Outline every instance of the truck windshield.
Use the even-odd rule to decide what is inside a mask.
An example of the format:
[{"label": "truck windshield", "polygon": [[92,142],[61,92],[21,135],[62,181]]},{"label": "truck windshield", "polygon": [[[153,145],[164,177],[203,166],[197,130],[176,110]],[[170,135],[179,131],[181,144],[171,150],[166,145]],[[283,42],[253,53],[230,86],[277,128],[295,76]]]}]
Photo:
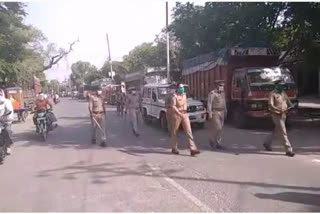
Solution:
[{"label": "truck windshield", "polygon": [[280,78],[287,84],[294,84],[294,80],[290,72],[287,68],[273,67],[269,68],[260,68],[250,69],[248,70],[248,74],[250,81],[250,85],[253,86],[257,86],[267,84],[273,84],[274,81]]}]

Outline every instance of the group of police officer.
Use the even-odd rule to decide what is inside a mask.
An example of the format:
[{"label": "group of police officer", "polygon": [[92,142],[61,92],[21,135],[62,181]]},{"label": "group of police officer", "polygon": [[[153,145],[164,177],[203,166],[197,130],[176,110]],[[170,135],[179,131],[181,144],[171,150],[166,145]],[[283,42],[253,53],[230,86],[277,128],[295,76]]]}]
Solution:
[{"label": "group of police officer", "polygon": [[[166,114],[171,147],[171,153],[179,155],[177,136],[180,125],[183,128],[190,151],[190,155],[194,156],[200,153],[195,144],[187,110],[187,98],[183,84],[178,84],[172,83],[169,88],[169,92],[165,98]],[[280,80],[275,81],[275,89],[270,94],[268,103],[272,118],[275,127],[273,132],[263,144],[265,150],[272,151],[272,140],[278,140],[285,146],[287,156],[292,157],[295,155],[287,135],[285,123],[288,109],[292,105],[285,91],[285,84]],[[208,118],[208,130],[210,146],[214,149],[224,149],[222,142],[222,134],[225,116],[227,111],[224,89],[224,81],[220,80],[215,82],[215,88],[209,93],[207,106]],[[106,112],[101,90],[97,90],[89,99],[89,109],[92,121],[92,143],[96,143],[96,132],[98,127],[102,133],[101,146],[106,146],[105,123],[105,116]],[[118,102],[119,115],[128,114],[130,124],[131,124],[133,133],[137,138],[139,134],[137,122],[141,107],[141,99],[135,88],[129,90],[128,96],[120,92]]]}]

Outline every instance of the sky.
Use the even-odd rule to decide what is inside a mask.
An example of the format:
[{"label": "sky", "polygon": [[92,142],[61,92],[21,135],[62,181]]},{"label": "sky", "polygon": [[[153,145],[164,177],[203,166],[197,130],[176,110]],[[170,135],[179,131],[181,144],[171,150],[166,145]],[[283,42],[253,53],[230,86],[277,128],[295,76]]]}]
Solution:
[{"label": "sky", "polygon": [[[26,2],[27,6],[26,10],[28,14],[26,21],[27,24],[31,24],[42,31],[49,42],[53,42],[59,47],[68,49],[70,43],[78,39],[81,41],[74,46],[74,50],[67,58],[62,60],[59,64],[46,72],[47,79],[58,79],[60,82],[69,77],[71,70],[71,64],[79,60],[87,61],[100,68],[108,57],[106,34],[109,33],[109,38],[112,60],[119,60],[136,46],[144,42],[152,42],[165,26],[166,20],[165,1],[159,0],[107,0],[73,1],[75,0],[55,1],[38,1]],[[170,1],[169,4],[169,13],[170,15],[175,3]]]}]

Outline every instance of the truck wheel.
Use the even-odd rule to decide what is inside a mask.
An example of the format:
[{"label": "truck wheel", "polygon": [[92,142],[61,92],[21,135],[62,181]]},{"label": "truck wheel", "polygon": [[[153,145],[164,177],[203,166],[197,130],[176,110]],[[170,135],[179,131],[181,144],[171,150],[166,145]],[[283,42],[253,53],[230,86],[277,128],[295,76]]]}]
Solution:
[{"label": "truck wheel", "polygon": [[148,115],[147,116],[147,111],[144,107],[143,112],[143,117],[144,121],[146,124],[150,124],[151,121]]},{"label": "truck wheel", "polygon": [[242,108],[240,107],[236,107],[238,108],[235,108],[232,114],[232,121],[234,125],[238,128],[243,129],[247,127],[247,117],[246,117],[244,112]]},{"label": "truck wheel", "polygon": [[160,127],[164,130],[166,131],[168,129],[167,125],[167,121],[166,114],[163,112],[161,112],[160,119]]}]

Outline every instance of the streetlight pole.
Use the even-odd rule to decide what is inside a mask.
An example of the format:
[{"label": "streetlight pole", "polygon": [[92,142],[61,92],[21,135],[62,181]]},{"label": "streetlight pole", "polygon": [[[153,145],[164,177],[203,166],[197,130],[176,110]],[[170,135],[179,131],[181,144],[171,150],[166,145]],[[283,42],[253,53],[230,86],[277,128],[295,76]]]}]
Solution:
[{"label": "streetlight pole", "polygon": [[108,49],[109,58],[110,68],[112,81],[114,79],[113,76],[112,62],[111,58],[110,47],[108,35],[108,33],[106,34]]},{"label": "streetlight pole", "polygon": [[169,23],[168,10],[168,2],[166,2],[166,27],[167,33],[166,31],[167,43],[167,79],[169,83],[170,81],[170,54],[169,39],[169,34],[168,27]]}]

